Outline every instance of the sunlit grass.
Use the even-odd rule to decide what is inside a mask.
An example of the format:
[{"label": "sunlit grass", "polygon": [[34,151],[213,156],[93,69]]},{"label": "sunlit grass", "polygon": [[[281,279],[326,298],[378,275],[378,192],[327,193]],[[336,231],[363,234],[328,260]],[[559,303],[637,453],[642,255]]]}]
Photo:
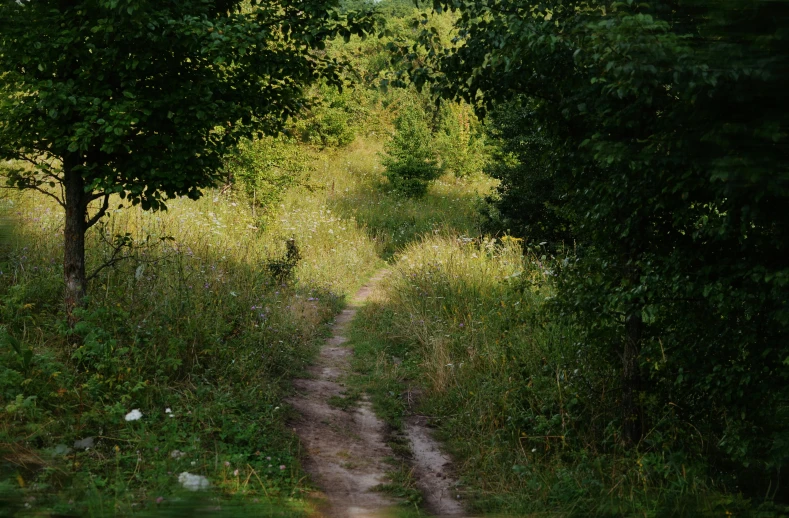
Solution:
[{"label": "sunlit grass", "polygon": [[469,236],[480,235],[481,221],[478,206],[484,196],[490,192],[497,182],[481,175],[466,179],[458,179],[451,175],[446,175],[433,182],[424,198],[412,199],[395,195],[383,175],[383,170],[379,162],[380,144],[358,138],[342,161],[325,162],[325,174],[334,187],[328,202],[338,213],[354,218],[359,225],[365,229],[373,241],[380,256],[388,260],[398,251],[421,236],[447,229]]},{"label": "sunlit grass", "polygon": [[[213,486],[209,495],[297,515],[306,512],[287,502],[301,502],[308,487],[300,467],[298,443],[284,427],[288,409],[281,403],[289,381],[310,361],[333,316],[361,283],[402,245],[442,228],[453,227],[464,233],[476,232],[475,199],[489,188],[489,182],[441,179],[423,201],[404,200],[389,194],[378,163],[381,144],[361,138],[346,150],[313,154],[313,172],[306,186],[290,188],[275,207],[255,208],[241,191],[208,190],[200,200],[170,199],[167,212],[146,212],[137,207],[119,207],[121,200],[112,199],[110,215],[88,233],[88,273],[112,258],[114,237],[127,234],[133,247],[122,250],[128,258],[100,271],[90,282],[88,307],[81,313],[76,335],[66,332],[62,304],[63,215],[60,207],[40,195],[12,192],[0,202],[14,223],[10,245],[1,260],[0,305],[3,327],[36,353],[32,365],[25,373],[12,352],[4,351],[2,398],[10,417],[0,422],[0,448],[11,462],[0,470],[8,484],[0,488],[0,500],[24,507],[25,498],[36,498],[35,508],[100,515],[106,512],[174,510],[179,499],[178,473],[185,471],[206,476]],[[266,265],[284,256],[286,240],[295,238],[301,257],[287,286],[273,283]],[[95,440],[93,448],[79,450],[72,444],[89,436]],[[30,471],[19,471],[18,464],[29,458],[41,459]],[[139,409],[144,417],[132,423],[123,419],[131,409]]]},{"label": "sunlit grass", "polygon": [[410,414],[426,415],[456,459],[464,498],[475,512],[497,512],[517,516],[545,513],[577,516],[648,516],[663,512],[678,516],[714,515],[728,509],[747,509],[747,501],[718,493],[703,468],[687,460],[676,466],[671,452],[627,451],[599,439],[600,432],[614,416],[605,413],[616,395],[598,391],[589,380],[605,378],[605,361],[586,355],[572,325],[544,311],[553,294],[552,278],[556,260],[535,249],[523,250],[521,241],[512,238],[468,237],[452,232],[439,232],[410,243],[397,255],[388,275],[380,284],[352,327],[351,336],[356,353],[352,389],[370,392],[376,410],[395,428]]}]

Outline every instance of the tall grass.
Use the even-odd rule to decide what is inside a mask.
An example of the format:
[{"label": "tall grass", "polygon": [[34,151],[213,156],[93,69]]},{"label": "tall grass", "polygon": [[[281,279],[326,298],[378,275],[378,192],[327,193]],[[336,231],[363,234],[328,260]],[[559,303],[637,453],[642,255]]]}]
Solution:
[{"label": "tall grass", "polygon": [[[0,408],[0,507],[15,512],[48,512],[94,516],[175,511],[180,505],[259,504],[260,514],[303,515],[308,507],[302,495],[310,489],[298,462],[303,453],[287,428],[288,408],[282,403],[290,381],[311,360],[334,315],[368,275],[404,246],[449,227],[467,236],[479,232],[475,205],[492,184],[481,177],[459,181],[448,175],[434,184],[423,201],[404,200],[390,193],[379,163],[380,143],[360,138],[345,150],[299,151],[311,157],[311,176],[282,193],[275,206],[260,208],[242,189],[208,190],[201,200],[170,199],[167,212],[148,213],[137,207],[117,208],[121,200],[112,200],[110,215],[88,233],[88,272],[95,271],[114,256],[117,236],[123,236],[125,259],[102,270],[91,280],[87,304],[74,331],[67,329],[62,307],[63,213],[47,198],[30,193],[9,193],[0,203],[13,222],[8,245],[0,249]],[[287,283],[274,282],[270,266],[284,259],[288,239],[294,239],[301,257]],[[184,494],[177,477],[184,471],[205,476],[211,482],[211,490],[199,498]],[[139,420],[125,420],[135,408],[143,414]],[[21,344],[21,353],[10,347],[10,339]]]},{"label": "tall grass", "polygon": [[398,255],[391,272],[354,324],[353,341],[357,352],[355,384],[373,394],[375,406],[396,426],[406,414],[427,415],[458,461],[467,499],[477,512],[501,512],[516,515],[547,513],[563,516],[689,516],[749,513],[746,500],[717,492],[703,464],[666,449],[622,450],[611,425],[616,415],[616,378],[602,359],[591,356],[570,323],[545,310],[553,294],[552,279],[556,261],[536,248],[524,250],[517,239],[470,238],[453,233],[439,233],[411,243]]},{"label": "tall grass", "polygon": [[[290,503],[305,487],[296,439],[285,429],[286,407],[281,403],[290,379],[300,373],[347,297],[380,262],[374,246],[353,219],[334,214],[327,204],[328,188],[296,188],[285,194],[279,207],[263,216],[241,195],[208,191],[200,201],[170,200],[167,212],[149,213],[136,207],[117,209],[88,235],[88,270],[93,271],[113,256],[114,236],[126,236],[128,258],[99,272],[91,282],[88,302],[73,333],[66,328],[62,308],[62,213],[44,197],[25,193],[12,194],[2,202],[14,221],[12,244],[0,259],[0,315],[4,339],[0,367],[0,449],[4,460],[0,464],[0,507],[98,515],[157,509],[181,499],[177,477],[183,471],[207,476],[216,496],[275,502],[260,512],[301,514],[302,504]],[[266,266],[285,255],[285,240],[295,238],[301,257],[288,284],[275,284]],[[8,344],[11,339],[34,353],[29,363]],[[132,409],[139,409],[143,417],[135,422],[125,420]]]},{"label": "tall grass", "polygon": [[346,152],[347,159],[331,168],[325,168],[328,183],[334,187],[329,203],[334,210],[341,214],[353,217],[367,232],[373,241],[380,256],[388,260],[410,243],[427,234],[450,229],[463,235],[474,236],[480,234],[481,222],[479,205],[495,184],[494,180],[478,174],[464,180],[448,174],[433,182],[425,197],[421,199],[413,199],[397,196],[389,183],[383,176],[383,169],[379,162],[383,146],[373,141],[358,139]]}]

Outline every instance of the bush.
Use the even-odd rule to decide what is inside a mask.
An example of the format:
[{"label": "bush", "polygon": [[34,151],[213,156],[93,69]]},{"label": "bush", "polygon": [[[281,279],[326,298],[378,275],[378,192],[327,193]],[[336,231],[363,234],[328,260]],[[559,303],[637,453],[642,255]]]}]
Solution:
[{"label": "bush", "polygon": [[460,178],[482,171],[486,161],[484,139],[479,130],[479,122],[472,112],[470,107],[464,103],[454,103],[442,105],[440,123],[436,138],[436,147],[441,160],[441,168],[443,172],[449,172]]},{"label": "bush", "polygon": [[324,86],[316,91],[315,106],[307,116],[295,122],[294,128],[301,141],[321,148],[330,147],[344,147],[353,142],[357,134],[356,130],[364,121],[366,111],[358,99],[361,91],[349,91],[339,92],[336,88]]},{"label": "bush", "polygon": [[533,104],[527,100],[518,99],[501,105],[489,115],[486,126],[491,145],[491,158],[485,165],[485,172],[500,182],[494,194],[487,199],[488,228],[492,232],[506,231],[536,242],[547,241],[553,246],[572,242],[573,237],[569,229],[570,224],[563,212],[556,208],[562,203],[562,195],[568,188],[556,171],[564,171],[572,155],[551,133],[547,125],[536,124]]},{"label": "bush", "polygon": [[225,160],[225,170],[229,184],[234,184],[249,197],[255,207],[262,208],[264,212],[278,203],[289,188],[307,184],[311,168],[309,155],[293,141],[284,137],[265,137],[259,140],[242,142],[237,151]]},{"label": "bush", "polygon": [[438,177],[440,173],[435,152],[431,133],[423,113],[413,106],[406,106],[395,121],[395,132],[392,138],[385,146],[386,154],[383,158],[382,162],[385,168],[385,174],[395,191],[405,196],[418,198],[426,194],[429,183]]}]

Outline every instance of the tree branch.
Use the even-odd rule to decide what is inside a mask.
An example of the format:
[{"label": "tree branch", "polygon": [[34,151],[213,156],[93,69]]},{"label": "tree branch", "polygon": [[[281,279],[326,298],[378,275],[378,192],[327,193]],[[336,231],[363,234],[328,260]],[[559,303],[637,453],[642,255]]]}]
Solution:
[{"label": "tree branch", "polygon": [[32,189],[53,199],[62,207],[65,209],[65,205],[63,201],[56,195],[41,188],[41,187],[31,184],[26,184],[21,187],[13,186],[0,186],[1,188],[18,190],[16,189]]},{"label": "tree branch", "polygon": [[104,199],[102,205],[98,212],[90,219],[88,221],[86,226],[86,230],[91,227],[99,221],[106,213],[108,208],[110,194],[105,192]]},{"label": "tree branch", "polygon": [[129,256],[121,255],[124,245],[123,245],[113,247],[113,252],[110,258],[102,264],[88,276],[86,278],[86,282],[89,282],[99,275],[99,273],[106,268],[110,267],[125,259],[129,259]]}]

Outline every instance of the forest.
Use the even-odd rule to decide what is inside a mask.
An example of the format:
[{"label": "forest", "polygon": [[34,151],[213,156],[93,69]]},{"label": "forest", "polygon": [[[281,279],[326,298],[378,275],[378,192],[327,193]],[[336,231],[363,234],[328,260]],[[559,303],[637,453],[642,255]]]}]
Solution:
[{"label": "forest", "polygon": [[0,517],[216,516],[355,517],[789,517],[789,2],[782,0],[161,0],[0,0]]}]

